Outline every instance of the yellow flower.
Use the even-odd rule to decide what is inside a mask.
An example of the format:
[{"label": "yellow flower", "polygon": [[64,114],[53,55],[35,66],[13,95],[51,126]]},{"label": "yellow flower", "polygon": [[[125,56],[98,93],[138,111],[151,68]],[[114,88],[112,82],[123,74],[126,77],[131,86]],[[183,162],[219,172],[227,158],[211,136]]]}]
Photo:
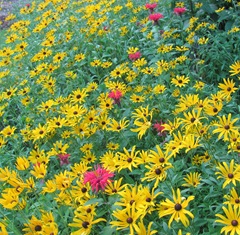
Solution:
[{"label": "yellow flower", "polygon": [[[223,97],[229,97],[233,92],[234,94],[237,89],[238,91],[238,88],[234,87],[235,84],[232,79],[231,82],[229,78],[227,79],[223,79],[224,83],[219,83],[218,87],[220,88],[222,93],[223,93]],[[239,68],[240,70],[240,67]]]},{"label": "yellow flower", "polygon": [[229,140],[230,135],[234,133],[238,134],[238,127],[236,127],[235,128],[234,123],[238,121],[238,118],[231,120],[231,113],[229,113],[227,117],[224,114],[222,117],[218,116],[219,122],[213,125],[213,126],[217,127],[214,131],[213,129],[213,133],[219,133],[218,139],[221,139],[223,136],[223,139],[224,141]]},{"label": "yellow flower", "polygon": [[184,87],[190,80],[189,78],[184,76],[185,75],[181,76],[178,76],[177,74],[176,78],[172,78],[171,83],[178,87]]},{"label": "yellow flower", "polygon": [[224,233],[225,235],[229,234],[231,235],[240,234],[240,207],[235,207],[230,204],[228,204],[228,208],[224,207],[222,207],[223,210],[226,216],[224,216],[220,214],[217,214],[215,215],[221,219],[217,219],[216,222],[223,224],[225,226],[221,229],[221,233]]},{"label": "yellow flower", "polygon": [[138,228],[136,228],[137,235],[152,235],[157,233],[158,231],[156,230],[152,230],[151,232],[151,227],[153,223],[154,222],[151,222],[149,223],[147,229],[146,226],[144,224],[143,220],[142,218],[138,224]]},{"label": "yellow flower", "polygon": [[138,139],[141,139],[142,137],[151,126],[151,122],[146,119],[145,119],[141,121],[138,120],[138,119],[134,121],[134,125],[135,125],[138,127],[134,129],[133,128],[129,129],[133,132],[138,132]]},{"label": "yellow flower", "polygon": [[45,164],[41,163],[37,163],[33,168],[34,169],[29,172],[38,179],[40,178],[44,178],[47,172],[47,166]]},{"label": "yellow flower", "polygon": [[187,174],[185,179],[184,177],[184,179],[186,183],[185,183],[181,186],[192,187],[197,187],[200,183],[201,178],[201,174],[197,172],[193,172],[192,174],[192,172],[188,174]]},{"label": "yellow flower", "polygon": [[233,76],[236,75],[240,73],[240,60],[238,61],[237,61],[229,67],[233,70],[228,71],[232,74],[229,76]]},{"label": "yellow flower", "polygon": [[3,207],[11,210],[12,209],[17,206],[19,202],[19,198],[17,193],[15,192],[17,191],[12,188],[8,188],[8,189],[3,190],[1,196],[3,197],[1,198],[0,199],[0,203]]},{"label": "yellow flower", "polygon": [[143,181],[147,180],[148,182],[155,181],[154,186],[155,189],[159,184],[159,181],[163,181],[165,180],[167,175],[166,170],[173,167],[171,166],[173,165],[169,164],[164,166],[160,164],[156,164],[154,165],[148,165],[144,166],[148,169],[148,172],[145,173],[145,177],[144,177],[140,180]]},{"label": "yellow flower", "polygon": [[16,160],[16,168],[19,170],[24,170],[28,169],[30,165],[28,159],[24,157],[18,157]]},{"label": "yellow flower", "polygon": [[239,207],[240,209],[240,197],[237,192],[236,189],[237,188],[232,188],[230,192],[230,195],[224,195],[224,198],[228,199],[227,200],[227,201],[223,203],[225,204],[230,204],[235,207]]},{"label": "yellow flower", "polygon": [[116,162],[116,164],[118,167],[118,171],[120,171],[127,168],[131,171],[132,171],[132,167],[137,167],[136,160],[137,156],[139,152],[140,151],[136,151],[135,153],[136,146],[134,145],[131,150],[131,152],[130,152],[125,148],[123,148],[124,152],[124,153],[119,152],[117,153],[118,159]]},{"label": "yellow flower", "polygon": [[171,215],[170,220],[169,218],[168,226],[170,227],[173,220],[179,221],[180,220],[183,224],[185,227],[189,226],[189,220],[186,215],[191,216],[189,217],[194,218],[194,216],[190,211],[186,210],[187,205],[188,207],[189,202],[193,200],[194,198],[194,196],[190,196],[186,199],[182,197],[181,198],[181,194],[180,189],[177,189],[176,194],[173,189],[172,191],[173,193],[173,202],[168,199],[167,198],[164,202],[160,203],[159,212],[160,219],[161,218],[165,216],[170,215]]},{"label": "yellow flower", "polygon": [[228,165],[226,162],[223,162],[221,165],[220,162],[217,168],[219,171],[214,174],[219,175],[217,178],[217,179],[221,178],[225,179],[225,182],[224,182],[222,187],[225,188],[229,183],[233,183],[236,187],[236,181],[240,181],[240,166],[239,164],[235,164],[233,159],[232,159],[229,166]]},{"label": "yellow flower", "polygon": [[5,224],[0,222],[0,234],[3,235],[8,235],[8,232],[7,232]]},{"label": "yellow flower", "polygon": [[128,228],[130,229],[130,231],[129,235],[134,235],[134,229],[135,231],[139,229],[137,225],[137,220],[141,217],[142,213],[142,211],[141,210],[137,211],[135,208],[135,204],[134,202],[132,206],[127,206],[127,208],[122,210],[117,210],[113,212],[113,216],[117,218],[117,221],[112,221],[109,223],[113,226],[117,227],[117,230]]}]

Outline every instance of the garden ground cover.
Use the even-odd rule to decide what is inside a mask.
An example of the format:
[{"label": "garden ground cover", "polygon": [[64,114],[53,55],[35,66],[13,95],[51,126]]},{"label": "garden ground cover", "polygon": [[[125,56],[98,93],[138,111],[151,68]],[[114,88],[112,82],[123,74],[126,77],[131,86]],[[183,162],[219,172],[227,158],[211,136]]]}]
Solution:
[{"label": "garden ground cover", "polygon": [[239,41],[239,3],[235,1],[163,1],[97,0],[36,0],[25,5],[7,16],[3,23],[10,26],[5,30],[0,49],[0,119],[0,234],[27,234],[60,235],[99,234],[105,235],[198,234],[213,235],[222,234],[240,234],[240,167],[239,163],[240,149],[239,123],[240,99],[239,82],[240,78]]}]

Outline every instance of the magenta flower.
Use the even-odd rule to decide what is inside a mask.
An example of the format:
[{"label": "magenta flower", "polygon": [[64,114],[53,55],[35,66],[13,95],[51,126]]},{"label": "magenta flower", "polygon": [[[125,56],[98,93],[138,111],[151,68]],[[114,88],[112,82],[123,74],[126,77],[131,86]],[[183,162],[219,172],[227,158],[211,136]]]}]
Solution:
[{"label": "magenta flower", "polygon": [[134,61],[140,58],[141,56],[141,54],[138,50],[138,52],[131,54],[129,54],[129,60],[130,58],[133,62]]},{"label": "magenta flower", "polygon": [[59,158],[61,167],[62,165],[66,165],[69,164],[69,160],[70,154],[59,154],[57,155]]},{"label": "magenta flower", "polygon": [[122,96],[122,92],[118,90],[114,91],[111,91],[108,95],[108,97],[114,99],[114,103],[119,105],[120,103],[120,99]]},{"label": "magenta flower", "polygon": [[145,5],[146,9],[149,9],[152,14],[153,11],[155,7],[156,9],[157,3],[154,3],[150,4],[152,3],[148,3],[146,4]]},{"label": "magenta flower", "polygon": [[165,124],[164,121],[163,123],[161,119],[159,122],[155,123],[153,127],[155,127],[153,128],[157,130],[155,131],[157,131],[159,136],[165,136],[166,134],[166,132],[164,130],[165,128],[163,124]]},{"label": "magenta flower", "polygon": [[99,165],[98,165],[94,167],[95,169],[94,171],[90,171],[85,173],[84,176],[84,184],[88,183],[89,182],[91,186],[92,190],[93,191],[97,192],[100,190],[104,190],[107,185],[111,182],[110,178],[114,176],[114,173],[111,172],[103,168]]},{"label": "magenta flower", "polygon": [[181,16],[186,10],[185,6],[184,8],[174,8],[174,13]]},{"label": "magenta flower", "polygon": [[153,22],[156,24],[157,24],[159,19],[163,18],[163,15],[160,13],[153,13],[155,14],[150,14],[149,16],[149,20],[155,21]]}]

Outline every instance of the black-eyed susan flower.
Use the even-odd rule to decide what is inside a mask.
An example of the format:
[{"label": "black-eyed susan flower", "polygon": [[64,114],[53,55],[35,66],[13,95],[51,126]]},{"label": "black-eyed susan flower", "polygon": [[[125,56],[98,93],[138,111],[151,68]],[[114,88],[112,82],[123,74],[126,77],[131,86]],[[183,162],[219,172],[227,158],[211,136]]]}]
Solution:
[{"label": "black-eyed susan flower", "polygon": [[114,182],[109,182],[109,183],[106,187],[104,191],[105,193],[109,195],[113,195],[118,193],[124,189],[126,185],[124,184],[122,184],[122,182],[123,178],[121,178],[117,180],[112,181]]},{"label": "black-eyed susan flower", "polygon": [[28,235],[32,235],[32,234],[36,235],[40,233],[41,231],[42,233],[43,225],[43,221],[39,219],[33,215],[29,221],[27,222],[29,223],[25,223],[24,226],[23,230],[24,234]]},{"label": "black-eyed susan flower", "polygon": [[159,164],[163,166],[166,165],[171,165],[171,163],[169,163],[169,161],[170,157],[162,151],[162,150],[159,145],[156,145],[156,150],[158,151],[150,150],[150,151],[148,155],[147,162],[150,163],[157,164],[157,165]]},{"label": "black-eyed susan flower", "polygon": [[118,167],[118,171],[121,171],[123,169],[130,169],[128,170],[132,171],[132,167],[137,168],[136,159],[139,153],[139,151],[135,151],[136,147],[135,145],[134,145],[131,150],[132,151],[129,151],[125,148],[123,148],[124,152],[117,152],[117,155],[118,159],[116,160],[116,164]]},{"label": "black-eyed susan flower", "polygon": [[12,127],[9,125],[6,127],[0,132],[3,136],[3,137],[7,138],[5,137],[9,137],[13,135],[16,129],[16,127],[12,126]]},{"label": "black-eyed susan flower", "polygon": [[6,225],[4,223],[0,222],[0,233],[3,235],[8,235],[7,228],[6,230]]},{"label": "black-eyed susan flower", "polygon": [[189,175],[188,173],[184,179],[185,183],[183,184],[182,185],[182,186],[189,187],[197,187],[200,183],[201,178],[201,174],[197,172],[190,172]]},{"label": "black-eyed susan flower", "polygon": [[222,186],[224,188],[229,184],[231,183],[235,185],[233,186],[236,186],[236,182],[239,181],[240,181],[240,165],[235,163],[234,160],[235,159],[232,159],[229,165],[225,162],[221,163],[218,164],[217,169],[218,171],[214,174],[219,175],[216,179],[223,178],[225,181]]},{"label": "black-eyed susan flower", "polygon": [[149,164],[151,165],[147,165],[144,167],[148,170],[145,174],[145,177],[142,177],[141,182],[142,180],[142,182],[146,180],[146,181],[150,182],[154,181],[154,188],[156,188],[160,182],[165,180],[167,176],[167,174],[166,170],[170,168],[172,168],[172,166],[171,164],[165,165],[164,166],[160,164]]},{"label": "black-eyed susan flower", "polygon": [[231,75],[230,76],[238,75],[240,72],[240,60],[238,61],[237,61],[230,66],[230,69],[232,70],[229,71]]},{"label": "black-eyed susan flower", "polygon": [[232,120],[232,115],[230,112],[228,115],[218,116],[219,122],[214,124],[213,126],[217,127],[215,128],[217,129],[213,130],[213,133],[219,133],[218,138],[219,139],[223,138],[224,141],[228,140],[231,134],[239,132],[238,131],[238,127],[233,125],[236,123],[234,122],[236,122],[240,119],[236,118]]},{"label": "black-eyed susan flower", "polygon": [[120,230],[128,228],[129,230],[129,235],[134,235],[134,230],[136,231],[138,228],[137,223],[138,219],[142,216],[142,211],[137,211],[135,208],[135,204],[134,202],[132,206],[128,205],[125,209],[121,210],[117,209],[117,210],[113,212],[113,216],[118,220],[114,221],[111,221],[110,224],[115,227],[118,227],[115,229]]},{"label": "black-eyed susan flower", "polygon": [[208,104],[206,104],[206,105],[203,109],[206,114],[210,116],[214,116],[218,114],[222,109],[223,108],[223,104],[220,100],[219,102],[208,102]]},{"label": "black-eyed susan flower", "polygon": [[157,233],[158,232],[157,230],[153,230],[151,229],[153,222],[151,222],[146,226],[143,221],[143,219],[140,219],[140,222],[138,222],[138,228],[136,228],[136,231],[137,235],[152,235]]},{"label": "black-eyed susan flower", "polygon": [[230,192],[230,194],[226,195],[224,195],[224,198],[228,200],[223,203],[224,204],[230,204],[235,207],[240,207],[240,196],[236,190],[237,189],[233,187]]},{"label": "black-eyed susan flower", "polygon": [[145,118],[143,120],[137,119],[134,121],[134,125],[138,126],[136,127],[138,128],[131,128],[130,130],[133,132],[137,132],[138,134],[138,139],[141,139],[142,137],[151,126],[152,125],[150,121]]},{"label": "black-eyed susan flower", "polygon": [[124,129],[129,125],[129,121],[124,119],[127,119],[124,117],[123,119],[119,121],[119,122],[114,119],[111,119],[111,123],[108,125],[107,130],[113,131],[115,132],[119,132]]},{"label": "black-eyed susan flower", "polygon": [[217,215],[215,216],[220,218],[216,220],[216,222],[222,224],[224,227],[221,229],[221,233],[224,233],[225,235],[229,234],[231,235],[240,234],[240,207],[235,207],[230,204],[228,204],[228,207],[222,207],[223,212],[224,210],[225,216],[221,215],[223,214],[215,214]]},{"label": "black-eyed susan flower", "polygon": [[37,163],[33,166],[33,170],[30,171],[30,173],[38,179],[44,178],[47,173],[47,165],[46,165],[43,163]]},{"label": "black-eyed susan flower", "polygon": [[180,76],[178,75],[174,78],[172,78],[171,83],[178,87],[183,87],[187,85],[190,80],[189,78],[184,76],[185,75]]},{"label": "black-eyed susan flower", "polygon": [[119,148],[119,144],[117,143],[110,142],[105,146],[110,150],[117,150]]},{"label": "black-eyed susan flower", "polygon": [[205,118],[206,117],[201,117],[201,111],[200,109],[196,110],[193,109],[192,112],[187,112],[189,113],[184,112],[184,118],[179,119],[181,120],[181,125],[182,123],[187,133],[191,128],[196,127],[196,129],[198,125],[202,124],[201,121],[201,120]]},{"label": "black-eyed susan flower", "polygon": [[21,171],[22,169],[22,171],[28,169],[30,165],[29,160],[25,157],[18,157],[16,160],[16,168]]},{"label": "black-eyed susan flower", "polygon": [[93,225],[103,221],[105,222],[106,220],[103,218],[101,218],[95,219],[93,215],[90,213],[86,215],[81,213],[80,214],[76,213],[73,219],[73,222],[68,225],[75,228],[79,229],[71,233],[71,235],[77,235],[82,234],[87,235],[91,234],[91,232]]},{"label": "black-eyed susan flower", "polygon": [[0,203],[4,208],[12,210],[13,209],[18,205],[19,201],[19,194],[15,192],[17,191],[12,188],[8,188],[4,190],[3,190],[1,194]]},{"label": "black-eyed susan flower", "polygon": [[223,82],[225,83],[219,83],[218,87],[221,89],[221,93],[224,95],[222,96],[227,98],[231,96],[231,94],[237,92],[235,91],[239,89],[236,87],[234,87],[235,83],[234,84],[233,78],[231,81],[228,77],[228,79],[223,79]]},{"label": "black-eyed susan flower", "polygon": [[163,202],[160,203],[159,210],[159,214],[160,218],[165,217],[163,216],[171,215],[170,220],[169,218],[168,226],[170,227],[173,220],[178,221],[176,222],[181,221],[185,227],[188,227],[189,225],[189,220],[187,216],[187,215],[193,219],[195,217],[194,216],[190,211],[186,209],[190,201],[194,200],[194,196],[189,196],[187,199],[182,197],[181,194],[179,187],[176,192],[172,189],[173,197],[173,201],[169,200],[168,198]]}]

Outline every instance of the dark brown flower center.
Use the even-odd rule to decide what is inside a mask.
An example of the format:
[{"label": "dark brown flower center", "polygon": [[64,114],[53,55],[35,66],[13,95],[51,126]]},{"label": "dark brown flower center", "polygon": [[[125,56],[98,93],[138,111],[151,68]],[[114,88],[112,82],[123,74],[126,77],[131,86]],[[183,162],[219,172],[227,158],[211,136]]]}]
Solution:
[{"label": "dark brown flower center", "polygon": [[238,221],[236,220],[232,220],[231,222],[232,226],[235,226],[233,227],[238,226]]},{"label": "dark brown flower center", "polygon": [[177,205],[176,203],[174,207],[176,211],[180,211],[182,208],[181,204],[177,203]]},{"label": "dark brown flower center", "polygon": [[213,110],[214,113],[217,113],[218,111],[217,107],[216,109],[215,107]]},{"label": "dark brown flower center", "polygon": [[146,198],[146,202],[151,202],[151,198]]},{"label": "dark brown flower center", "polygon": [[134,220],[130,217],[128,218],[127,219],[127,223],[131,224],[133,221]]},{"label": "dark brown flower center", "polygon": [[239,199],[235,199],[235,203],[238,203],[236,204],[240,203],[240,200]]},{"label": "dark brown flower center", "polygon": [[192,123],[197,119],[193,117],[190,119],[191,123]]},{"label": "dark brown flower center", "polygon": [[229,125],[225,125],[224,127],[227,131],[228,129],[229,131],[230,127]]},{"label": "dark brown flower center", "polygon": [[232,179],[234,176],[232,173],[229,173],[228,176],[228,178]]},{"label": "dark brown flower center", "polygon": [[87,188],[84,187],[81,189],[82,193],[86,193],[87,192]]},{"label": "dark brown flower center", "polygon": [[36,226],[35,227],[35,231],[41,231],[42,229],[43,228],[39,225],[38,225]]},{"label": "dark brown flower center", "polygon": [[82,227],[86,229],[87,227],[88,229],[89,222],[85,221],[82,223]]},{"label": "dark brown flower center", "polygon": [[155,169],[155,173],[158,175],[162,174],[161,173],[161,170],[159,169]]},{"label": "dark brown flower center", "polygon": [[164,158],[160,158],[159,161],[160,162],[162,163],[166,161],[165,160]]},{"label": "dark brown flower center", "polygon": [[229,88],[228,86],[227,91],[230,92],[231,90],[230,86]]},{"label": "dark brown flower center", "polygon": [[127,161],[129,163],[133,162],[132,161],[132,158],[128,158]]},{"label": "dark brown flower center", "polygon": [[132,199],[130,202],[130,206],[131,205],[136,201]]}]

